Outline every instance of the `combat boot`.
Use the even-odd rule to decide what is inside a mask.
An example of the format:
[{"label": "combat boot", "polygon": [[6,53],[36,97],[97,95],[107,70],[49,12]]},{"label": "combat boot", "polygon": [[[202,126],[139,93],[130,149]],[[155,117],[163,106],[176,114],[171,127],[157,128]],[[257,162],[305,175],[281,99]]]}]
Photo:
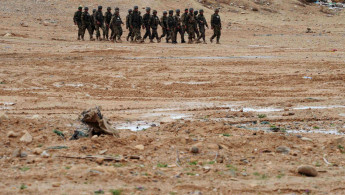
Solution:
[{"label": "combat boot", "polygon": [[158,38],[157,42],[160,43],[161,42],[161,38]]},{"label": "combat boot", "polygon": [[126,39],[128,43],[129,40],[129,36],[128,35]]},{"label": "combat boot", "polygon": [[150,39],[150,43],[154,43],[153,39]]},{"label": "combat boot", "polygon": [[185,40],[182,40],[181,43],[186,43]]},{"label": "combat boot", "polygon": [[79,34],[77,40],[80,40],[80,37]]}]

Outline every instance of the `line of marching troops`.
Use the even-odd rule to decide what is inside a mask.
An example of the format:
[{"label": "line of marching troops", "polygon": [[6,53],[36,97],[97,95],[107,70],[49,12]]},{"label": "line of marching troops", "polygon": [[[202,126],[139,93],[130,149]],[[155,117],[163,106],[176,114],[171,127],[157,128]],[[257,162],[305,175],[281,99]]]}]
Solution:
[{"label": "line of marching troops", "polygon": [[[133,9],[129,9],[126,19],[126,27],[129,31],[126,40],[133,42],[143,43],[147,37],[152,43],[155,38],[159,43],[163,37],[166,37],[166,42],[169,43],[170,39],[173,44],[177,44],[177,35],[181,34],[181,43],[185,43],[184,34],[188,32],[188,43],[201,43],[201,38],[206,45],[205,33],[207,27],[209,27],[204,15],[204,10],[194,11],[193,8],[188,9],[181,15],[180,10],[177,8],[175,15],[173,10],[168,11],[163,11],[163,15],[160,19],[157,15],[157,11],[153,9],[153,14],[151,14],[151,10],[148,6],[145,13],[142,17],[137,5]],[[90,40],[94,40],[93,35],[96,30],[96,40],[109,40],[116,42],[122,42],[121,37],[123,33],[122,25],[124,24],[119,14],[119,8],[116,7],[113,15],[111,12],[111,8],[109,6],[103,16],[102,6],[98,6],[98,10],[94,9],[91,16],[88,12],[88,7],[84,7],[84,12],[80,5],[73,18],[74,24],[78,26],[78,40],[84,40],[84,36],[87,29],[90,36]],[[210,39],[211,44],[215,37],[218,45],[220,39],[222,26],[219,14],[219,9],[216,9],[214,14],[211,17],[211,29],[213,29],[213,35]],[[162,28],[162,34],[160,37],[157,30],[160,25]],[[145,30],[145,34],[141,38],[141,28]],[[103,33],[103,38],[101,38],[100,29]],[[110,31],[110,38],[109,35],[109,29]]]}]

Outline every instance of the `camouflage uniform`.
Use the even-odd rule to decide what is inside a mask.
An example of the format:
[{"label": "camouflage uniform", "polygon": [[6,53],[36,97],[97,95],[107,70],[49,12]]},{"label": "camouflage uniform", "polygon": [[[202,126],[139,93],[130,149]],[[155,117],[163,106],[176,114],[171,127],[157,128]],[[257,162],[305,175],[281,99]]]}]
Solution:
[{"label": "camouflage uniform", "polygon": [[214,31],[214,33],[210,40],[212,42],[215,37],[217,37],[217,42],[219,45],[219,42],[221,34],[221,21],[220,17],[217,12],[211,16],[211,26]]},{"label": "camouflage uniform", "polygon": [[92,22],[90,14],[88,13],[88,9],[85,8],[85,10],[82,14],[81,17],[82,25],[83,29],[81,37],[83,41],[84,39],[84,37],[86,29],[88,30],[90,36],[90,40],[94,39],[93,38],[92,35],[93,37],[92,30],[92,25],[91,27]]},{"label": "camouflage uniform", "polygon": [[194,27],[194,31],[196,35],[195,38],[199,37],[200,35],[198,27],[198,22],[199,24],[198,19],[198,11],[194,11],[194,16],[195,20]]},{"label": "camouflage uniform", "polygon": [[160,24],[162,28],[163,33],[160,37],[160,39],[161,39],[166,36],[166,41],[167,43],[170,38],[169,36],[170,36],[167,29],[168,29],[168,18],[166,14],[165,14],[161,17],[160,22]]},{"label": "camouflage uniform", "polygon": [[146,10],[148,12],[144,14],[143,17],[143,28],[144,26],[146,31],[144,36],[143,37],[144,41],[148,36],[152,43],[152,38],[150,24],[151,17],[150,10],[148,7]]},{"label": "camouflage uniform", "polygon": [[154,13],[151,18],[150,21],[150,26],[152,29],[152,34],[151,39],[152,41],[155,37],[157,40],[157,42],[160,42],[160,37],[158,35],[157,28],[158,30],[158,25],[161,25],[159,17],[156,15],[157,11],[154,11]]},{"label": "camouflage uniform", "polygon": [[95,26],[94,17],[96,10],[97,9],[93,9],[93,14],[91,16],[91,31],[92,29],[91,33],[93,36],[93,34],[95,30]]},{"label": "camouflage uniform", "polygon": [[132,14],[132,10],[131,9],[127,11],[129,12],[128,15],[126,17],[126,29],[130,30],[129,31],[129,32],[126,39],[127,39],[127,42],[131,36],[131,41],[133,41],[133,40],[132,36],[133,32],[132,28],[130,24],[130,19]]},{"label": "camouflage uniform", "polygon": [[188,9],[185,9],[185,13],[183,13],[181,17],[182,25],[183,29],[182,27],[183,35],[185,34],[186,31],[188,35],[187,26],[187,21],[186,21],[188,13]]},{"label": "camouflage uniform", "polygon": [[181,43],[184,43],[185,42],[184,37],[184,27],[182,25],[182,20],[180,14],[179,15],[180,11],[178,9],[177,12],[174,17],[175,19],[176,25],[176,29],[174,33],[175,39],[175,41],[177,41],[177,37],[178,33],[180,33],[181,39]]},{"label": "camouflage uniform", "polygon": [[105,38],[104,35],[105,35],[104,31],[105,33],[104,22],[104,17],[102,11],[102,9],[98,9],[98,12],[97,10],[94,16],[95,26],[96,34],[96,38],[99,40],[101,40],[100,28],[102,29],[103,35],[103,39]]},{"label": "camouflage uniform", "polygon": [[[120,32],[117,36],[118,40],[121,41],[121,37],[123,34],[123,32],[122,25],[121,25],[118,27]],[[117,7],[116,6],[115,11],[118,11],[120,13],[120,9]],[[120,15],[119,13],[120,18],[121,16]]]},{"label": "camouflage uniform", "polygon": [[112,39],[115,41],[116,41],[116,37],[119,37],[121,32],[121,28],[120,28],[123,23],[120,16],[118,11],[117,10],[111,20],[110,24],[111,24],[113,31],[114,32],[113,35]]},{"label": "camouflage uniform", "polygon": [[187,15],[186,19],[187,29],[189,36],[189,42],[187,43],[192,43],[192,40],[195,39],[195,33],[194,31],[195,27],[194,29],[195,23],[195,18],[193,14],[193,12],[191,12]]},{"label": "camouflage uniform", "polygon": [[173,10],[169,11],[168,22],[167,21],[168,25],[168,33],[170,34],[169,38],[171,38],[168,40],[172,39],[172,43],[175,43],[173,44],[177,43],[176,40],[175,32],[176,30],[176,25],[177,27],[175,19],[173,15],[173,11],[171,11]]},{"label": "camouflage uniform", "polygon": [[82,27],[81,17],[82,13],[82,8],[80,7],[79,6],[78,11],[75,12],[73,19],[75,25],[78,25],[78,40],[80,40],[82,33],[83,28]]},{"label": "camouflage uniform", "polygon": [[[112,29],[110,25],[110,22],[112,18],[112,15],[110,7],[106,9],[108,10],[107,11],[104,16],[105,28],[105,29],[104,33],[107,40],[109,39],[109,29]],[[111,34],[111,39],[112,37],[113,31]]]},{"label": "camouflage uniform", "polygon": [[205,36],[205,30],[206,32],[205,25],[208,29],[208,25],[206,20],[203,14],[203,11],[201,10],[199,15],[198,16],[198,22],[200,33],[200,37],[199,35],[198,40],[199,42],[202,37],[204,43],[206,43]]},{"label": "camouflage uniform", "polygon": [[[134,12],[133,13],[130,18],[130,24],[133,29],[132,38],[133,39],[136,41],[138,41],[142,42],[141,37],[141,33],[140,29],[141,31],[142,22],[142,18],[138,10],[138,8],[135,8]],[[135,36],[135,40],[134,38]]]}]

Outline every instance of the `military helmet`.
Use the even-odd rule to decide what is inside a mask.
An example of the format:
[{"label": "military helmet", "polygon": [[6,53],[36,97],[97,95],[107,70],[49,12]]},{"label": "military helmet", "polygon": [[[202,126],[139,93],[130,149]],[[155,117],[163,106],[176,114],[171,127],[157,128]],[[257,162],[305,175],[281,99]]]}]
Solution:
[{"label": "military helmet", "polygon": [[152,8],[148,7],[147,6],[146,11],[150,11],[151,9]]},{"label": "military helmet", "polygon": [[84,10],[89,10],[89,8],[88,7],[84,7]]},{"label": "military helmet", "polygon": [[173,14],[173,10],[169,10],[169,14]]},{"label": "military helmet", "polygon": [[120,9],[117,7],[115,7],[115,10],[119,11]]},{"label": "military helmet", "polygon": [[188,8],[185,8],[185,11],[188,11]]},{"label": "military helmet", "polygon": [[132,13],[132,9],[128,9],[129,14],[131,11]]},{"label": "military helmet", "polygon": [[202,9],[200,9],[199,12],[200,13],[204,12],[204,10]]},{"label": "military helmet", "polygon": [[180,9],[176,9],[176,13],[180,13]]},{"label": "military helmet", "polygon": [[97,12],[96,11],[96,9],[93,9],[93,13]]},{"label": "military helmet", "polygon": [[79,5],[78,10],[82,9],[82,6],[80,6]]},{"label": "military helmet", "polygon": [[134,9],[138,9],[138,6],[134,6]]},{"label": "military helmet", "polygon": [[193,8],[189,8],[189,11],[194,11],[194,9]]},{"label": "military helmet", "polygon": [[102,9],[102,6],[98,6],[98,9]]},{"label": "military helmet", "polygon": [[163,11],[163,14],[167,14],[167,11]]},{"label": "military helmet", "polygon": [[198,13],[197,9],[195,12],[194,10],[194,14],[197,15]]},{"label": "military helmet", "polygon": [[215,12],[219,12],[219,11],[218,7],[216,10],[215,8]]},{"label": "military helmet", "polygon": [[153,10],[153,13],[157,13],[157,10]]},{"label": "military helmet", "polygon": [[107,10],[111,10],[111,7],[107,7]]}]

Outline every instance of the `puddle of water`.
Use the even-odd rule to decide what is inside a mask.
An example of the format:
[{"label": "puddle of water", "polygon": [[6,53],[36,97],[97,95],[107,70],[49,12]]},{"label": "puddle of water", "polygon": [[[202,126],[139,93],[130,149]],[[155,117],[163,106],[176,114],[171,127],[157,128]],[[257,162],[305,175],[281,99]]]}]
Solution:
[{"label": "puddle of water", "polygon": [[152,125],[158,126],[158,124],[145,122],[146,121],[136,121],[134,122],[128,122],[115,125],[115,128],[119,130],[124,130],[139,131],[147,129],[151,127],[152,127]]},{"label": "puddle of water", "polygon": [[286,130],[286,132],[291,133],[297,134],[298,133],[315,133],[324,134],[339,135],[344,135],[344,133],[341,133],[336,130]]},{"label": "puddle of water", "polygon": [[10,106],[15,105],[15,103],[9,102],[0,102],[0,105],[6,106]]},{"label": "puddle of water", "polygon": [[160,56],[162,57],[124,57],[127,59],[139,60],[144,59],[173,59],[190,60],[213,60],[230,59],[267,59],[274,58],[274,56],[199,56],[173,57],[172,56],[168,57]]},{"label": "puddle of water", "polygon": [[168,117],[174,120],[177,120],[187,118],[191,116],[191,115],[184,114],[178,113],[167,113],[163,112],[161,113],[148,113],[143,115],[142,117],[148,118],[151,117]]},{"label": "puddle of water", "polygon": [[248,45],[249,47],[260,48],[269,48],[274,46],[271,45],[266,45],[268,46],[262,45]]},{"label": "puddle of water", "polygon": [[295,110],[300,110],[315,109],[325,109],[340,108],[345,108],[345,106],[339,105],[331,105],[329,106],[305,106],[293,108]]},{"label": "puddle of water", "polygon": [[232,111],[239,111],[243,110],[243,112],[276,112],[283,111],[283,109],[273,108],[268,107],[266,108],[255,108],[245,107],[242,109],[229,109]]},{"label": "puddle of water", "polygon": [[163,83],[166,85],[177,84],[183,84],[194,85],[198,85],[209,84],[212,82],[206,81],[196,81],[182,82],[177,81],[175,82],[167,82]]},{"label": "puddle of water", "polygon": [[305,79],[312,79],[312,77],[304,76],[304,77],[301,78]]}]

